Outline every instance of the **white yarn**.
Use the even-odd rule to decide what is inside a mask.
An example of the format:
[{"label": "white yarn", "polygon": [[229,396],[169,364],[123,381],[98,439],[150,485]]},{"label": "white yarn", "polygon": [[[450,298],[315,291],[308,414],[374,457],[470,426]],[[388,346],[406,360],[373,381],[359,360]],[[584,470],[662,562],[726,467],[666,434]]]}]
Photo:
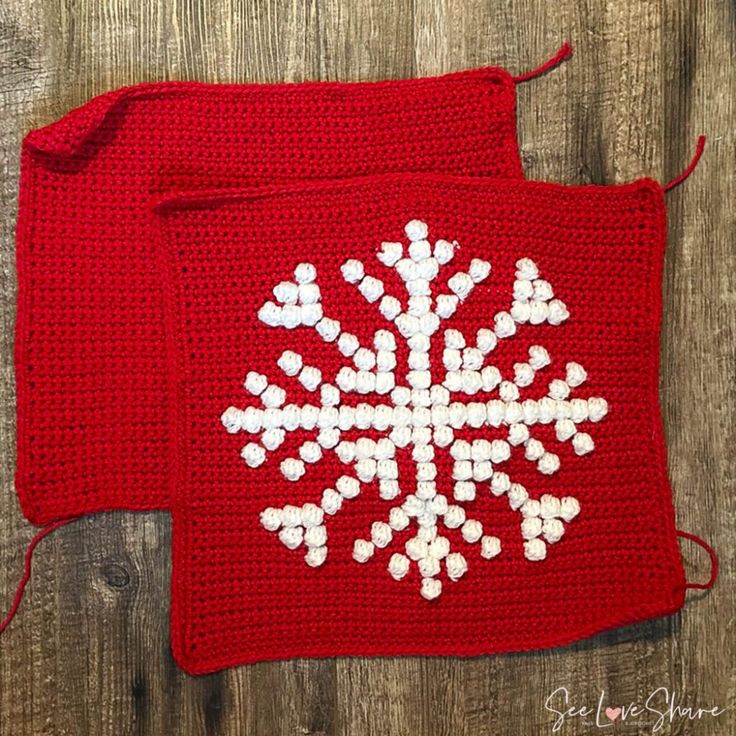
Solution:
[{"label": "white yarn", "polygon": [[432,253],[430,243],[424,239],[420,239],[410,243],[409,248],[409,257],[416,262],[422,261],[431,257]]},{"label": "white yarn", "polygon": [[358,284],[363,278],[365,274],[363,263],[354,259],[350,259],[341,266],[341,272],[345,281],[352,284]]},{"label": "white yarn", "polygon": [[422,579],[420,592],[423,598],[429,601],[437,598],[442,593],[442,584],[439,579],[426,577]]},{"label": "white yarn", "polygon": [[325,526],[321,525],[313,526],[306,528],[304,534],[304,543],[310,547],[321,547],[325,545],[327,540],[327,534]]},{"label": "white yarn", "polygon": [[302,357],[297,353],[288,350],[283,352],[277,362],[278,365],[287,376],[296,376],[299,372],[303,364]]},{"label": "white yarn", "polygon": [[324,341],[330,343],[337,339],[340,333],[341,326],[339,321],[324,317],[316,324],[315,328],[317,332]]},{"label": "white yarn", "polygon": [[286,398],[286,394],[284,390],[278,386],[271,384],[263,391],[260,397],[263,404],[266,408],[278,407],[282,406]]},{"label": "white yarn", "polygon": [[321,506],[325,513],[332,515],[336,514],[341,508],[343,500],[343,496],[333,489],[328,488],[324,490],[321,502]]},{"label": "white yarn", "polygon": [[451,243],[445,240],[437,240],[434,249],[434,256],[440,265],[444,265],[451,261],[454,255],[454,250],[458,243]]},{"label": "white yarn", "polygon": [[383,296],[379,304],[379,311],[383,317],[390,321],[394,321],[401,312],[402,308],[399,300],[391,296]]},{"label": "white yarn", "polygon": [[359,342],[356,336],[350,333],[342,332],[338,338],[338,349],[345,357],[350,357],[357,351],[360,346]]},{"label": "white yarn", "polygon": [[241,456],[248,466],[252,468],[258,467],[266,460],[266,451],[262,446],[255,443],[249,443],[241,449]]},{"label": "white yarn", "polygon": [[301,263],[295,268],[294,275],[296,282],[300,284],[309,283],[313,282],[316,278],[316,268],[310,263]]},{"label": "white yarn", "polygon": [[396,580],[400,580],[404,578],[409,571],[410,561],[407,557],[399,553],[394,553],[389,560],[388,570],[391,576]]},{"label": "white yarn", "polygon": [[592,452],[595,446],[592,438],[589,434],[578,432],[573,436],[572,441],[573,446],[576,453],[581,456]]},{"label": "white yarn", "polygon": [[381,251],[377,254],[377,258],[385,265],[388,267],[393,267],[403,254],[403,247],[401,243],[395,242],[383,242],[381,245]]},{"label": "white yarn", "polygon": [[336,483],[336,489],[344,498],[351,499],[356,497],[360,492],[360,484],[358,480],[349,476],[341,476]]},{"label": "white yarn", "polygon": [[302,527],[290,527],[288,528],[283,528],[278,532],[278,536],[282,543],[289,549],[293,550],[299,547],[303,541],[304,531]]},{"label": "white yarn", "polygon": [[273,288],[272,292],[277,300],[282,304],[295,304],[298,302],[299,294],[299,288],[297,284],[290,282],[281,282]]},{"label": "white yarn", "polygon": [[405,232],[410,241],[416,241],[426,239],[428,232],[428,227],[426,223],[418,219],[414,219],[405,224]]},{"label": "white yarn", "polygon": [[436,302],[435,313],[442,319],[446,319],[452,316],[455,312],[459,304],[459,298],[455,295],[446,295],[444,294],[437,297]]},{"label": "white yarn", "polygon": [[491,559],[501,553],[501,546],[500,539],[494,536],[483,536],[481,540],[481,556],[487,559]]},{"label": "white yarn", "polygon": [[282,521],[282,513],[281,509],[269,507],[263,510],[260,515],[260,520],[263,527],[267,530],[272,532],[277,530],[281,527]]},{"label": "white yarn", "polygon": [[365,563],[372,557],[375,551],[374,545],[366,540],[358,539],[354,541],[353,558],[360,563]]},{"label": "white yarn", "polygon": [[378,300],[384,293],[384,284],[379,280],[370,276],[365,276],[359,284],[358,289],[368,302],[372,303]]},{"label": "white yarn", "polygon": [[550,364],[550,358],[548,352],[544,347],[538,345],[534,345],[529,348],[529,364],[534,371],[538,371]]},{"label": "white yarn", "polygon": [[326,561],[327,553],[327,548],[323,546],[324,547],[310,547],[304,559],[310,567],[317,567],[322,565]]},{"label": "white yarn", "polygon": [[441,569],[440,561],[431,557],[426,557],[419,560],[417,565],[421,576],[424,578],[432,578],[436,576],[440,573]]},{"label": "white yarn", "polygon": [[298,289],[298,301],[304,305],[310,305],[318,303],[321,298],[321,293],[319,287],[314,283],[307,283],[299,285]]},{"label": "white yarn", "polygon": [[540,561],[545,559],[546,555],[546,544],[538,537],[524,542],[524,553],[526,558],[531,561]]},{"label": "white yarn", "polygon": [[468,566],[466,561],[462,554],[456,552],[448,554],[445,560],[445,563],[448,576],[452,581],[457,581],[467,572]]},{"label": "white yarn", "polygon": [[481,539],[482,533],[482,526],[480,522],[472,519],[467,519],[463,525],[461,530],[464,540],[469,543],[474,543]]}]

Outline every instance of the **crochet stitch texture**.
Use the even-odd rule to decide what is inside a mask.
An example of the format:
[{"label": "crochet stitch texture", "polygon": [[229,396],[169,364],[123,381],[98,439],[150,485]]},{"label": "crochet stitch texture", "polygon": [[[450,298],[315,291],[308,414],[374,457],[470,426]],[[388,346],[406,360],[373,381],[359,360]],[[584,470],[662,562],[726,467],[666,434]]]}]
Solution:
[{"label": "crochet stitch texture", "polygon": [[53,124],[29,134],[23,145],[17,251],[19,287],[16,356],[18,396],[18,450],[17,489],[25,516],[37,525],[73,515],[113,509],[169,509],[173,405],[169,403],[162,317],[162,296],[150,203],[152,196],[172,188],[215,187],[403,171],[428,171],[519,179],[522,175],[515,134],[514,80],[502,69],[487,68],[435,78],[374,83],[311,83],[287,85],[209,85],[193,83],[142,84],[100,96]]},{"label": "crochet stitch texture", "polygon": [[178,463],[173,513],[172,643],[178,663],[193,673],[261,660],[299,656],[426,654],[468,655],[558,646],[600,631],[678,610],[684,602],[685,582],[674,523],[658,403],[660,284],[666,229],[662,188],[650,179],[619,187],[565,187],[537,182],[495,181],[424,173],[390,175],[258,189],[181,193],[158,203],[168,283],[166,307],[172,364]]}]

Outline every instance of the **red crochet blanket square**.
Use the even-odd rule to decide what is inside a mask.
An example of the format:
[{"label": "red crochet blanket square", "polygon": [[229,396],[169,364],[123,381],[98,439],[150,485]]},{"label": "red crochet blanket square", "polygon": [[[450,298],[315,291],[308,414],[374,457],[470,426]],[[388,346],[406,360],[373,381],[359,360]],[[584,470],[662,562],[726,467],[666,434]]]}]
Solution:
[{"label": "red crochet blanket square", "polygon": [[515,125],[515,82],[503,69],[486,68],[434,78],[373,83],[311,83],[284,85],[171,83],[143,84],[99,96],[50,126],[30,133],[24,142],[17,242],[19,288],[16,349],[18,453],[17,490],[25,516],[38,525],[63,517],[112,509],[168,509],[171,459],[168,450],[172,407],[164,390],[167,369],[163,335],[161,276],[157,269],[149,197],[170,188],[237,185],[403,171],[428,171],[522,178]]},{"label": "red crochet blanket square", "polygon": [[650,179],[619,187],[579,187],[421,175],[392,175],[234,193],[197,193],[171,197],[158,205],[166,243],[171,360],[175,365],[176,414],[164,418],[179,447],[174,520],[172,635],[174,653],[185,670],[199,673],[264,659],[343,655],[470,655],[557,646],[617,626],[671,613],[683,605],[685,579],[677,543],[658,402],[660,283],[666,228],[662,189]]}]

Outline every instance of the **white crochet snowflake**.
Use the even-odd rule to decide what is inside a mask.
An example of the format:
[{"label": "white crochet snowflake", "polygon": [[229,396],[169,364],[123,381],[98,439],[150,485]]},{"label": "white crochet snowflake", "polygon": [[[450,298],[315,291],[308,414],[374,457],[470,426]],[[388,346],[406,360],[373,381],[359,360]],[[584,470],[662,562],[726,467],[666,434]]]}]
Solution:
[{"label": "white crochet snowflake", "polygon": [[[529,348],[528,357],[514,365],[514,376],[504,377],[489,359],[500,340],[511,338],[522,327],[546,324],[557,328],[570,316],[532,260],[519,259],[509,311],[497,312],[489,325],[470,338],[457,329],[440,329],[492,270],[488,261],[473,259],[467,272],[455,272],[446,283],[450,293],[433,294],[432,285],[443,267],[452,261],[457,244],[439,240],[430,245],[426,223],[414,219],[404,227],[410,243],[384,242],[376,257],[385,267],[395,269],[409,293],[405,303],[386,293],[382,280],[366,274],[363,262],[348,259],[341,268],[342,275],[388,321],[390,329],[377,329],[371,346],[365,346],[336,319],[324,314],[315,266],[304,262],[295,267],[294,280],[281,282],[273,288],[274,301],[267,301],[258,312],[259,319],[272,328],[310,328],[326,343],[335,346],[350,363],[327,379],[318,367],[306,365],[298,353],[287,349],[276,362],[281,371],[315,395],[313,403],[287,403],[287,390],[264,375],[250,371],[245,380],[245,389],[260,400],[262,407],[228,408],[221,417],[227,432],[260,435],[260,440],[247,443],[240,454],[249,467],[256,468],[281,446],[288,432],[311,432],[296,456],[283,459],[279,467],[287,481],[297,482],[327,452],[334,452],[347,469],[314,503],[265,508],[260,523],[290,549],[306,549],[305,560],[312,568],[324,564],[328,554],[328,520],[336,515],[345,501],[359,496],[366,484],[377,483],[379,496],[392,505],[354,544],[353,559],[363,564],[403,535],[404,545],[389,558],[388,571],[396,581],[406,577],[413,562],[421,575],[421,595],[430,600],[442,592],[442,568],[450,581],[458,581],[468,569],[464,555],[452,549],[450,537],[458,533],[469,544],[478,544],[481,556],[489,560],[501,552],[500,539],[486,533],[480,521],[469,516],[463,506],[481,493],[505,497],[512,510],[520,514],[525,557],[533,562],[545,559],[548,545],[556,543],[580,509],[577,499],[546,494],[535,500],[501,469],[516,447],[544,475],[556,473],[561,460],[533,436],[534,425],[554,423],[558,441],[570,441],[579,456],[595,449],[590,435],[577,429],[582,424],[601,421],[608,408],[604,398],[569,398],[587,378],[582,365],[567,362],[564,379],[549,380],[545,398],[522,400],[521,393],[551,361],[541,344]],[[448,451],[453,460],[453,499],[437,491],[435,456]],[[435,338],[443,340],[443,382],[433,384],[429,350]],[[400,478],[396,450],[410,449],[416,477]],[[407,342],[409,364],[400,372],[396,357],[397,339]],[[472,442],[456,437],[457,430],[478,432]],[[500,429],[505,439],[487,439]]]}]

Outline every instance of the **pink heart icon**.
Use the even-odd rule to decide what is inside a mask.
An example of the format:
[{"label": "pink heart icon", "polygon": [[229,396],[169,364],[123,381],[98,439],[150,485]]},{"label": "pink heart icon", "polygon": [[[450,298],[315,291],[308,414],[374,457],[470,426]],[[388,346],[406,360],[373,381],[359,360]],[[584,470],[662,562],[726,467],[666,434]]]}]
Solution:
[{"label": "pink heart icon", "polygon": [[609,720],[614,721],[618,718],[621,713],[621,707],[613,708],[607,707],[605,711],[606,715],[609,719]]}]

